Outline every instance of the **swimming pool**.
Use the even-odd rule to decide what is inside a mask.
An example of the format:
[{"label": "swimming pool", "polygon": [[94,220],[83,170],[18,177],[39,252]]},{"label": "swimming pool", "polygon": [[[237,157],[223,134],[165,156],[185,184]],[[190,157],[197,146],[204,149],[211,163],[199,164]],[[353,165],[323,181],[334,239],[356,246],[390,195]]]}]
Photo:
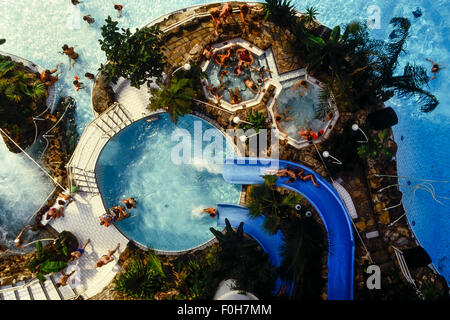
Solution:
[{"label": "swimming pool", "polygon": [[294,85],[302,79],[299,78],[294,81],[282,84],[283,88],[279,94],[277,99],[278,101],[276,109],[277,113],[282,117],[280,123],[283,129],[289,136],[295,140],[300,141],[304,140],[299,132],[311,130],[317,133],[321,130],[324,130],[327,123],[324,119],[317,119],[317,113],[319,101],[318,97],[320,93],[320,88],[307,81],[309,87],[305,88],[300,85],[293,90]]},{"label": "swimming pool", "polygon": [[[2,37],[8,40],[0,49],[26,58],[44,67],[52,67],[61,62],[66,62],[65,58],[57,53],[63,44],[77,45],[76,51],[80,52],[80,60],[70,72],[65,66],[63,76],[57,84],[57,96],[72,95],[77,101],[76,118],[79,134],[93,117],[89,95],[91,83],[83,79],[88,89],[75,93],[72,83],[74,75],[82,75],[88,71],[94,73],[106,59],[98,44],[102,22],[108,15],[117,16],[110,0],[85,1],[79,5],[83,14],[89,13],[97,20],[91,27],[82,22],[80,30],[70,30],[66,26],[70,1],[50,0],[46,1],[28,0],[13,1],[0,0]],[[407,46],[407,55],[401,56],[398,70],[402,69],[407,61],[414,61],[419,64],[429,66],[424,58],[430,58],[448,66],[450,58],[449,26],[448,21],[450,14],[448,0],[396,0],[351,1],[319,0],[312,3],[319,11],[318,20],[329,26],[347,23],[353,20],[366,20],[370,14],[366,11],[371,4],[380,7],[381,28],[372,30],[371,34],[376,38],[386,40],[390,32],[388,25],[390,19],[395,16],[403,16],[412,20],[411,33]],[[386,103],[395,109],[400,123],[393,128],[398,148],[397,158],[399,175],[409,177],[443,181],[450,181],[448,163],[450,152],[446,142],[450,126],[450,97],[447,92],[450,84],[447,67],[430,84],[430,89],[440,101],[440,106],[430,114],[418,113],[415,101],[394,98]],[[29,216],[44,200],[50,190],[50,182],[23,156],[10,154],[0,140],[0,211],[3,218],[0,227],[5,230],[7,240],[12,241]],[[427,192],[422,190],[412,194],[405,178],[400,180],[408,217],[418,238],[443,276],[450,280],[450,238],[448,234],[450,223],[449,200],[440,199],[447,207],[435,202]],[[159,16],[190,5],[214,2],[203,0],[126,0],[123,15],[118,27],[133,28],[140,27]],[[450,198],[450,183],[433,183],[437,195]],[[299,0],[293,0],[295,7],[303,11],[308,4]],[[416,19],[412,13],[418,6],[422,11],[422,16]],[[17,205],[11,207],[11,198]]]},{"label": "swimming pool", "polygon": [[168,114],[162,113],[158,119],[150,122],[142,119],[128,127],[112,138],[105,147],[98,160],[97,169],[101,177],[98,182],[106,208],[121,204],[121,199],[134,196],[137,200],[137,208],[131,210],[132,216],[117,223],[118,228],[128,237],[148,247],[166,251],[181,251],[196,247],[213,238],[210,227],[216,227],[216,218],[212,219],[206,214],[200,211],[205,208],[215,207],[217,203],[238,203],[241,187],[228,184],[222,179],[222,163],[225,156],[226,145],[224,141],[224,152],[219,163],[215,164],[206,159],[208,142],[203,142],[203,157],[197,157],[192,143],[191,164],[175,164],[172,158],[172,151],[179,143],[177,139],[172,140],[171,136],[175,129],[184,129],[194,137],[195,130],[203,134],[211,129],[222,136],[220,132],[208,123],[194,116],[187,116],[180,118],[176,127],[169,119]]}]

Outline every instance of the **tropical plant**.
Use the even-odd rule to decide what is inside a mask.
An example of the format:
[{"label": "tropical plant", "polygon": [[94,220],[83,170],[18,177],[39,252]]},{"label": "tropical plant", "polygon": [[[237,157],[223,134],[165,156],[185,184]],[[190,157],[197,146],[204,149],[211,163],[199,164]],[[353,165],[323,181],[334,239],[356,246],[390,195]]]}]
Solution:
[{"label": "tropical plant", "polygon": [[6,39],[0,38],[0,45],[3,45],[6,41]]},{"label": "tropical plant", "polygon": [[391,159],[394,156],[393,152],[385,147],[383,136],[386,134],[387,130],[384,130],[376,135],[369,137],[369,142],[362,144],[357,148],[357,152],[361,159],[372,159],[374,160],[380,158],[387,160]]},{"label": "tropical plant", "polygon": [[257,217],[261,215],[265,216],[264,228],[272,233],[276,233],[282,223],[290,217],[292,209],[294,209],[296,204],[300,202],[300,198],[297,194],[289,192],[288,194],[284,195],[277,191],[275,183],[277,179],[277,176],[271,175],[264,175],[264,184],[258,185],[251,185],[249,193],[249,204],[248,202],[249,214],[253,217]]},{"label": "tropical plant", "polygon": [[233,260],[233,258],[239,259],[243,257],[247,251],[253,249],[258,246],[257,242],[251,239],[244,237],[243,228],[244,223],[242,221],[235,232],[228,219],[225,219],[226,226],[225,230],[226,230],[225,234],[211,227],[210,230],[218,240],[221,248],[225,255]]},{"label": "tropical plant", "polygon": [[162,89],[153,89],[148,108],[152,110],[166,109],[172,121],[176,124],[179,117],[191,112],[192,104],[192,100],[197,92],[192,88],[193,82],[191,79],[185,78],[178,79],[177,77],[173,77],[168,84],[164,85]]},{"label": "tropical plant", "polygon": [[322,290],[324,282],[321,277],[322,259],[325,250],[323,229],[315,219],[306,217],[298,218],[292,221],[287,229],[287,236],[281,252],[283,259],[280,266],[277,270],[281,278],[292,283],[296,278],[296,298],[320,298],[321,288]]},{"label": "tropical plant", "polygon": [[36,256],[32,259],[28,265],[28,268],[33,272],[37,272],[38,279],[43,282],[45,281],[44,275],[61,271],[65,268],[70,257],[70,253],[78,248],[78,241],[74,235],[64,230],[53,243],[47,246],[43,247],[40,241],[37,242],[36,247]]},{"label": "tropical plant", "polygon": [[266,15],[266,19],[268,19],[273,22],[277,25],[282,28],[291,28],[295,24],[297,20],[296,13],[294,6],[291,2],[291,0],[266,0],[264,6],[264,10]]},{"label": "tropical plant", "polygon": [[246,123],[242,122],[239,124],[239,128],[240,128],[246,131],[246,130],[253,129],[257,132],[261,129],[263,129],[267,128],[267,120],[263,113],[256,111],[258,112],[253,112],[248,116],[247,121],[251,123]]},{"label": "tropical plant", "polygon": [[258,244],[255,240],[245,237],[243,231],[243,222],[241,222],[236,231],[233,230],[228,220],[229,219],[225,219],[226,226],[225,230],[225,234],[210,227],[211,232],[215,235],[218,240],[221,249],[218,262],[221,272],[218,272],[217,276],[227,277],[225,279],[234,279],[236,284],[235,289],[254,293],[261,299],[273,297],[273,291],[275,287],[276,274],[275,269],[271,264],[266,253],[262,250],[258,250]]},{"label": "tropical plant", "polygon": [[145,259],[137,259],[133,258],[128,264],[124,272],[114,281],[115,285],[114,290],[121,292],[129,297],[138,298],[152,299],[157,292],[164,290],[165,284],[165,274],[164,274],[161,262],[157,256],[151,251]]},{"label": "tropical plant", "polygon": [[160,36],[161,32],[158,26],[145,27],[141,29],[136,29],[135,33],[131,34],[130,29],[122,29],[119,33],[118,22],[113,20],[109,17],[105,20],[106,24],[101,27],[103,39],[99,40],[101,47],[109,61],[106,65],[102,64],[100,69],[106,76],[106,81],[116,83],[121,76],[129,80],[131,85],[138,88],[150,78],[155,77],[160,78],[165,64],[165,57],[162,51],[163,42]]},{"label": "tropical plant", "polygon": [[317,14],[318,16],[318,11],[315,7],[311,6],[308,6],[305,11],[304,17],[303,18],[306,24],[310,24],[313,23],[316,18]]}]

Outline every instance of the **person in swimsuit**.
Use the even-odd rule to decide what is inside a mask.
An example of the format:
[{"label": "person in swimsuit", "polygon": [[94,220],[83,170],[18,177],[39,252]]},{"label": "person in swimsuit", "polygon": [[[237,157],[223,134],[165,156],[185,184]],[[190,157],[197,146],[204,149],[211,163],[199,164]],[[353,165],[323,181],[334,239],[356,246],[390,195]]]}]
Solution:
[{"label": "person in swimsuit", "polygon": [[59,80],[59,77],[57,76],[52,76],[53,73],[57,72],[57,68],[50,70],[47,69],[45,70],[41,73],[40,80],[48,87],[53,86],[55,82]]},{"label": "person in swimsuit", "polygon": [[287,136],[288,136],[287,132],[283,129],[281,124],[280,121],[284,119],[282,117],[277,111],[277,104],[278,102],[276,97],[273,109],[274,117],[276,124],[279,130]]},{"label": "person in swimsuit", "polygon": [[220,81],[221,85],[223,82],[223,78],[229,76],[227,75],[231,74],[231,72],[227,70],[222,70],[220,73]]},{"label": "person in swimsuit", "polygon": [[90,242],[91,241],[89,238],[82,248],[80,248],[70,253],[71,256],[69,260],[69,262],[79,259],[83,254],[87,246]]},{"label": "person in swimsuit", "polygon": [[136,201],[135,199],[130,197],[131,198],[125,199],[120,200],[125,204],[125,205],[127,209],[136,208]]},{"label": "person in swimsuit", "polygon": [[236,50],[236,56],[240,57],[239,58],[239,64],[244,64],[249,66],[253,65],[254,61],[254,58],[251,52],[248,50],[244,48],[241,48]]},{"label": "person in swimsuit", "polygon": [[204,47],[202,55],[206,60],[210,60],[213,57],[214,53],[214,48],[209,44],[208,44]]},{"label": "person in swimsuit", "polygon": [[108,250],[108,254],[101,256],[94,266],[94,268],[98,268],[103,266],[109,263],[114,260],[112,257],[119,248],[120,247],[120,243],[119,242],[114,250]]},{"label": "person in swimsuit", "polygon": [[224,96],[224,94],[223,93],[220,97],[219,95],[219,91],[220,93],[224,88],[223,84],[222,84],[217,87],[206,85],[206,89],[217,99],[217,102],[221,102],[220,101]]},{"label": "person in swimsuit", "polygon": [[217,210],[213,209],[215,208],[210,207],[210,208],[203,209],[201,212],[203,213],[204,212],[208,214],[209,214],[210,218],[215,218],[217,214]]},{"label": "person in swimsuit", "polygon": [[122,14],[123,6],[119,4],[114,4],[114,9],[118,11],[118,18],[122,17]]},{"label": "person in swimsuit", "polygon": [[105,225],[107,228],[113,221],[114,223],[114,219],[113,216],[109,213],[106,213],[100,217],[100,225]]},{"label": "person in swimsuit", "polygon": [[73,83],[75,87],[75,89],[77,92],[82,89],[85,89],[86,87],[81,81],[80,83],[78,76],[75,76],[74,79]]},{"label": "person in swimsuit", "polygon": [[216,7],[217,8],[212,8],[209,12],[212,18],[212,20],[215,26],[215,32],[214,32],[216,36],[219,36],[219,34],[218,30],[222,23],[220,20],[220,12],[221,14],[220,8]]},{"label": "person in swimsuit", "polygon": [[243,64],[238,64],[234,69],[234,74],[239,77],[241,76],[245,68]]},{"label": "person in swimsuit", "polygon": [[69,279],[76,271],[77,270],[73,270],[71,273],[67,274],[66,275],[64,271],[61,271],[62,276],[61,277],[59,281],[60,282],[55,285],[58,288],[62,286],[66,286]]},{"label": "person in swimsuit", "polygon": [[[62,48],[63,52],[60,53],[68,56],[69,62],[69,70],[73,67],[76,62],[78,58],[78,52],[77,54],[74,50],[74,47],[68,47],[67,43],[66,45],[65,43]],[[73,60],[73,64],[72,62]]]},{"label": "person in swimsuit", "polygon": [[91,73],[87,72],[85,73],[85,77],[89,79],[89,80],[93,80],[95,79],[95,75]]},{"label": "person in swimsuit", "polygon": [[431,64],[432,62],[432,70],[431,70],[434,75],[433,76],[429,81],[431,81],[436,78],[437,72],[438,72],[443,69],[440,65],[427,58],[425,59],[430,62]]},{"label": "person in swimsuit", "polygon": [[314,176],[312,174],[304,175],[304,169],[299,168],[295,170],[297,175],[300,179],[304,181],[309,180],[311,180],[313,184],[315,187],[319,187],[319,186],[315,180]]},{"label": "person in swimsuit", "polygon": [[234,93],[232,89],[228,89],[228,90],[230,97],[230,103],[233,104],[237,104],[241,102],[242,102],[242,98],[239,91],[239,88],[236,87],[234,90]]},{"label": "person in swimsuit", "polygon": [[271,73],[273,72],[267,69],[263,66],[262,66],[258,68],[256,67],[251,67],[252,70],[258,73],[258,77],[262,79],[264,78],[265,71],[266,72]]},{"label": "person in swimsuit", "polygon": [[31,225],[26,225],[21,231],[17,237],[15,238],[14,242],[16,247],[19,248],[24,248],[24,246],[22,245],[24,241],[21,238],[23,234],[26,229],[31,228]]},{"label": "person in swimsuit", "polygon": [[222,8],[220,13],[219,18],[221,18],[224,24],[225,24],[228,17],[232,16],[233,12],[232,9],[232,5],[229,3],[225,3]]},{"label": "person in swimsuit", "polygon": [[291,90],[296,90],[297,87],[301,85],[300,95],[303,96],[307,93],[308,88],[308,84],[306,80],[299,80],[292,88],[291,86]]},{"label": "person in swimsuit", "polygon": [[91,24],[95,22],[95,19],[91,17],[91,15],[89,14],[84,16],[83,15],[83,20],[87,22],[89,24]]},{"label": "person in swimsuit", "polygon": [[249,90],[254,94],[258,94],[261,89],[261,87],[256,84],[250,77],[248,77],[244,79],[244,83]]},{"label": "person in swimsuit", "polygon": [[231,55],[231,52],[234,47],[235,46],[231,46],[227,51],[225,54],[217,54],[215,58],[215,62],[219,65],[223,67],[225,67],[229,64]]}]

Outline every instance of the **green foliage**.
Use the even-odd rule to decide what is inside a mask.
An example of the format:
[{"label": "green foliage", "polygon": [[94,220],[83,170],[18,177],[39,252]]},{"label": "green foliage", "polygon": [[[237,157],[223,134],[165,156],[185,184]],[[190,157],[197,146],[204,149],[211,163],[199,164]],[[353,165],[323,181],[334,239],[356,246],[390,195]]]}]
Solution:
[{"label": "green foliage", "polygon": [[303,18],[306,23],[311,23],[315,20],[317,15],[319,14],[318,10],[314,7],[312,6],[308,6],[305,11],[305,13],[304,18]]},{"label": "green foliage", "polygon": [[219,253],[218,262],[221,272],[217,274],[224,279],[232,279],[236,280],[236,288],[234,289],[255,293],[260,299],[271,298],[275,286],[276,275],[274,267],[271,264],[266,253],[262,250],[258,250],[258,243],[253,239],[245,237],[243,231],[243,222],[241,222],[236,231],[233,230],[228,220],[229,219],[225,219],[226,226],[225,230],[225,234],[210,227],[211,232],[218,238],[221,250]]},{"label": "green foliage", "polygon": [[282,28],[289,28],[294,25],[297,19],[295,10],[294,6],[291,2],[291,0],[266,0],[264,6],[264,10],[266,15],[266,19],[268,19],[273,22],[277,25]]},{"label": "green foliage", "polygon": [[330,79],[326,84],[327,88],[326,92],[329,98],[333,95],[340,110],[352,112],[362,108],[368,109],[377,104],[380,96],[384,101],[396,94],[400,97],[406,98],[415,97],[422,112],[429,112],[435,109],[439,103],[436,97],[423,88],[429,82],[425,67],[407,63],[401,74],[395,75],[398,64],[398,59],[403,52],[409,33],[410,23],[408,19],[396,17],[390,22],[394,29],[388,42],[371,39],[366,25],[361,22],[352,22],[346,25],[343,34],[339,26],[334,27],[329,38],[324,40],[324,44],[317,43],[313,45],[306,39],[304,29],[300,28],[294,33],[299,43],[295,46],[307,51],[306,59],[308,70],[328,74]]},{"label": "green foliage", "polygon": [[147,81],[150,77],[161,77],[165,63],[165,57],[161,49],[163,42],[160,37],[161,32],[158,26],[146,27],[137,30],[132,34],[129,29],[121,29],[119,32],[118,22],[113,20],[109,17],[105,20],[106,24],[101,27],[103,40],[99,40],[102,49],[105,53],[109,63],[101,66],[100,70],[106,75],[106,82],[113,81],[115,84],[121,76],[129,80],[132,86],[138,88]]},{"label": "green foliage", "polygon": [[3,45],[6,41],[6,39],[0,38],[0,45]]},{"label": "green foliage", "polygon": [[17,136],[29,131],[34,131],[34,127],[29,125],[27,122],[39,108],[45,107],[45,99],[47,95],[47,88],[40,80],[38,75],[34,73],[29,69],[18,63],[13,62],[10,57],[0,56],[0,127],[7,129],[12,135],[13,139],[22,140]]},{"label": "green foliage", "polygon": [[240,128],[246,131],[246,130],[253,129],[258,133],[260,129],[264,129],[267,128],[267,120],[263,113],[259,112],[253,112],[253,113],[249,115],[247,120],[245,120],[251,123],[251,124],[246,123],[242,122],[239,124],[239,128]]},{"label": "green foliage", "polygon": [[136,298],[152,299],[156,293],[164,289],[164,280],[165,276],[160,259],[154,253],[150,252],[148,256],[144,259],[132,259],[130,263],[127,266],[125,272],[121,274],[115,282],[115,290],[119,291],[131,297]]},{"label": "green foliage", "polygon": [[392,159],[393,155],[392,151],[386,148],[384,143],[386,138],[388,134],[388,130],[383,130],[383,131],[374,136],[370,137],[368,143],[361,144],[357,149],[357,152],[361,159],[371,159],[375,160],[381,158],[387,160]]},{"label": "green foliage", "polygon": [[191,112],[192,106],[192,100],[195,96],[196,92],[193,88],[195,85],[193,79],[184,78],[178,79],[177,77],[173,77],[169,84],[164,85],[162,89],[155,89],[150,99],[150,103],[148,107],[151,110],[156,110],[163,109],[167,110],[171,120],[176,124],[179,116],[182,116]]},{"label": "green foliage", "polygon": [[278,271],[281,277],[288,281],[293,281],[297,279],[296,284],[295,299],[320,299],[320,295],[325,281],[321,278],[322,264],[322,258],[325,252],[324,233],[321,225],[315,219],[305,217],[293,220],[288,227],[286,241],[283,246],[281,254],[283,259]]},{"label": "green foliage", "polygon": [[263,176],[265,183],[261,185],[253,185],[250,187],[249,196],[250,199],[248,205],[250,215],[255,217],[262,215],[266,217],[264,224],[265,229],[272,233],[276,233],[280,227],[291,215],[291,213],[296,204],[300,202],[300,197],[295,193],[290,192],[285,195],[279,193],[276,189],[275,183],[277,179],[277,176],[271,175]]},{"label": "green foliage", "polygon": [[55,242],[44,247],[40,241],[37,242],[36,247],[36,255],[34,259],[32,259],[28,265],[29,270],[33,272],[38,272],[38,278],[44,280],[46,279],[42,275],[61,271],[65,268],[70,257],[70,253],[78,248],[78,241],[74,235],[66,231],[62,231]]}]

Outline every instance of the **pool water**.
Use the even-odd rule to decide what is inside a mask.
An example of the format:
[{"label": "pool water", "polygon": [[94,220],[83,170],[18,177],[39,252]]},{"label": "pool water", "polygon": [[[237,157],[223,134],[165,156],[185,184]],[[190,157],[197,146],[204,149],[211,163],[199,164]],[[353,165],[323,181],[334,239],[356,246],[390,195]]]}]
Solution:
[{"label": "pool water", "polygon": [[280,123],[282,127],[288,134],[292,138],[298,141],[302,141],[303,139],[299,133],[299,131],[306,131],[311,129],[315,132],[318,132],[326,127],[326,122],[316,117],[317,112],[318,98],[320,92],[319,88],[309,83],[308,89],[304,88],[300,85],[294,90],[291,90],[293,86],[300,79],[298,79],[293,83],[283,84],[283,88],[277,99],[278,101],[276,110],[278,114],[282,115],[282,119]]},{"label": "pool water", "polygon": [[[107,208],[121,204],[121,199],[131,197],[137,198],[137,208],[131,210],[132,216],[116,223],[120,230],[128,237],[144,245],[155,249],[169,251],[180,251],[198,246],[214,237],[208,228],[216,226],[216,218],[212,219],[209,215],[201,212],[203,208],[216,207],[216,203],[238,203],[241,187],[224,182],[221,172],[223,160],[218,164],[212,163],[205,158],[206,150],[202,157],[197,157],[192,145],[191,164],[175,164],[171,157],[172,149],[178,144],[178,140],[172,141],[171,136],[175,129],[180,128],[185,129],[194,137],[195,123],[201,126],[202,133],[211,129],[223,137],[221,133],[208,123],[193,116],[187,116],[180,118],[176,127],[169,119],[168,115],[164,113],[156,120],[149,122],[142,120],[128,127],[110,140],[102,152],[97,165],[97,172],[102,171],[100,184],[100,189]],[[226,146],[224,141],[222,158],[224,158]],[[203,151],[209,143],[203,141]]]},{"label": "pool water", "polygon": [[[110,0],[85,1],[79,5],[82,15],[89,13],[97,20],[91,27],[82,21],[80,30],[70,30],[66,25],[68,13],[72,6],[69,1],[53,0],[42,1],[34,0],[0,0],[0,25],[2,37],[8,40],[0,49],[23,57],[48,68],[67,60],[58,53],[63,44],[77,45],[76,49],[80,54],[79,62],[69,72],[66,62],[61,79],[56,86],[58,96],[71,95],[77,100],[76,120],[79,134],[93,117],[89,94],[92,83],[83,79],[88,88],[75,93],[72,83],[74,74],[82,75],[86,72],[95,73],[100,64],[106,59],[98,44],[101,37],[100,27],[107,16],[117,17]],[[449,23],[450,9],[449,0],[374,0],[369,2],[362,0],[347,1],[319,0],[313,3],[319,13],[318,20],[329,26],[348,23],[354,20],[366,20],[370,15],[367,11],[369,5],[377,5],[380,9],[381,28],[370,31],[373,37],[386,41],[391,31],[388,24],[392,17],[401,16],[409,18],[412,24],[406,49],[408,53],[400,57],[398,70],[402,70],[406,62],[413,61],[429,68],[426,57],[448,66],[450,59]],[[400,123],[393,128],[398,148],[397,158],[399,175],[430,180],[450,181],[448,161],[450,154],[447,137],[450,130],[450,96],[448,92],[450,67],[441,71],[437,78],[430,83],[430,89],[440,101],[438,108],[429,114],[420,113],[414,100],[392,98],[387,104],[395,109]],[[11,155],[0,139],[0,208],[2,236],[11,242],[26,222],[27,217],[43,202],[52,185],[32,163],[20,155]],[[401,179],[401,189],[405,196],[404,201],[408,217],[418,238],[443,276],[450,280],[450,218],[449,201],[441,198],[446,207],[434,201],[428,192],[420,190],[413,196],[405,178]],[[124,4],[123,16],[119,21],[119,27],[134,28],[139,27],[164,14],[192,5],[213,2],[202,0],[127,0]],[[433,183],[436,194],[442,197],[450,197],[450,183]],[[308,3],[298,0],[293,0],[294,7],[304,11]],[[422,12],[421,18],[415,18],[412,13],[418,6]],[[10,206],[11,201],[21,205]]]},{"label": "pool water", "polygon": [[[251,78],[258,85],[257,79],[260,78],[259,73],[249,68],[244,69],[240,77],[234,74],[234,69],[238,64],[239,60],[234,52],[241,47],[237,46],[232,53],[231,60],[228,66],[224,68],[219,65],[213,60],[211,60],[205,72],[207,76],[209,85],[216,87],[220,86],[221,82],[221,72],[226,71],[231,72],[223,77],[223,81],[224,87],[223,91],[219,91],[219,96],[224,95],[223,99],[228,102],[230,102],[230,94],[228,90],[229,88],[234,92],[238,87],[240,96],[242,97],[242,102],[253,99],[256,95],[244,85],[244,81],[247,77]],[[265,55],[258,56],[253,52],[254,62],[252,66],[259,69],[262,65],[265,69],[269,69],[266,62]],[[265,72],[262,80],[270,76],[270,72]]]}]

